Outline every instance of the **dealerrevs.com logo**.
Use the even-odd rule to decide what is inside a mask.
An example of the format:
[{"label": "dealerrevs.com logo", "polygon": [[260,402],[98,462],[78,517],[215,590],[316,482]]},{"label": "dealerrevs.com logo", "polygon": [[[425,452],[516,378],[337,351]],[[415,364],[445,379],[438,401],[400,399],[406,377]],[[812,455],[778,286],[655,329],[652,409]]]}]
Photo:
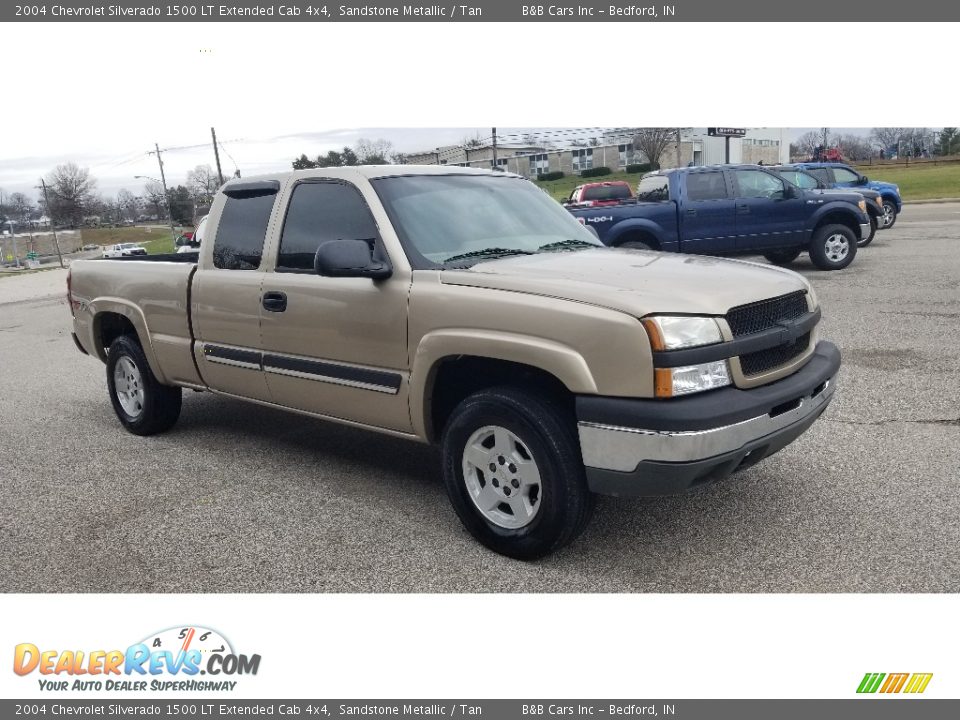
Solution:
[{"label": "dealerrevs.com logo", "polygon": [[13,671],[20,676],[38,675],[39,689],[47,691],[108,691],[131,692],[154,691],[233,691],[238,683],[237,676],[257,675],[261,659],[259,654],[237,654],[228,640],[215,630],[198,626],[170,628],[150,635],[122,650],[68,650],[42,649],[33,643],[19,643],[14,650]]},{"label": "dealerrevs.com logo", "polygon": [[924,692],[933,677],[932,673],[868,673],[864,675],[856,691],[859,694],[871,694],[875,693],[888,694],[919,694]]}]

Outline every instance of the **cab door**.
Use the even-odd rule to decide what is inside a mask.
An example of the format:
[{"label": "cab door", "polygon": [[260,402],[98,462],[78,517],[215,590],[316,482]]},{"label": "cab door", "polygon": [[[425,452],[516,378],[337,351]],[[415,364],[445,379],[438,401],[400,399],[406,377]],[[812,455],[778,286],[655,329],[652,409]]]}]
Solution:
[{"label": "cab door", "polygon": [[684,196],[679,211],[679,220],[681,252],[690,253],[723,253],[735,250],[734,201],[728,187],[724,171],[712,170],[687,172],[681,179],[685,181]]},{"label": "cab door", "polygon": [[357,277],[324,277],[314,272],[314,257],[320,244],[334,240],[364,240],[371,244],[378,259],[389,262],[375,220],[361,191],[353,184],[336,178],[301,179],[290,191],[273,267],[265,272],[260,313],[264,371],[273,402],[288,407],[368,425],[409,432],[411,427],[408,399],[407,313],[410,278],[408,272],[380,280]]},{"label": "cab door", "polygon": [[270,396],[261,363],[260,313],[263,277],[261,268],[265,240],[280,185],[278,181],[255,181],[247,183],[233,183],[225,188],[226,200],[220,209],[219,218],[212,218],[215,235],[207,240],[214,244],[205,250],[192,284],[191,308],[196,341],[194,351],[202,378],[211,389],[255,400],[270,401]]},{"label": "cab door", "polygon": [[780,177],[762,170],[746,168],[736,168],[731,171],[735,189],[737,250],[746,251],[761,251],[768,248],[800,245],[805,239],[807,209],[806,200]]}]

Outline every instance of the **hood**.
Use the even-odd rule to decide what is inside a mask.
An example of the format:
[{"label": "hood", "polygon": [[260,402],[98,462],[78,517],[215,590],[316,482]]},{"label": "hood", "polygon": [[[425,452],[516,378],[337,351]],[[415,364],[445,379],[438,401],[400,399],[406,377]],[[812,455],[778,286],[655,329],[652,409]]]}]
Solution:
[{"label": "hood", "polygon": [[722,315],[734,307],[802,290],[809,291],[809,283],[798,274],[782,268],[720,258],[649,251],[606,248],[596,248],[582,251],[543,253],[527,256],[516,256],[481,262],[468,269],[445,270],[440,273],[440,281],[446,284],[493,289],[552,297],[614,309],[638,317],[654,313]]},{"label": "hood", "polygon": [[833,195],[838,194],[845,194],[854,197],[858,195],[868,199],[874,199],[880,196],[880,192],[864,187],[858,187],[854,188],[830,188],[818,190],[820,192]]},{"label": "hood", "polygon": [[877,191],[888,190],[899,193],[898,187],[892,183],[882,181],[868,180],[866,187]]},{"label": "hood", "polygon": [[865,198],[859,191],[851,188],[824,188],[822,189],[814,189],[806,190],[807,193],[816,196],[820,196],[827,195],[829,200],[841,200],[856,204]]}]

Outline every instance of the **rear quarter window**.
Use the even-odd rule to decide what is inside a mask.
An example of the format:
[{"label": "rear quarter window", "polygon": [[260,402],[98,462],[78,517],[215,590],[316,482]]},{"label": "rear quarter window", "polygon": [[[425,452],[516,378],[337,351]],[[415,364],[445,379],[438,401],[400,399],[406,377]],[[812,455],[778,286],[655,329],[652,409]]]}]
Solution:
[{"label": "rear quarter window", "polygon": [[213,254],[214,266],[221,269],[240,270],[254,270],[258,268],[262,258],[265,235],[276,196],[275,191],[268,194],[253,194],[227,198],[217,226]]},{"label": "rear quarter window", "polygon": [[667,178],[663,176],[651,176],[641,180],[638,186],[637,193],[637,201],[654,202],[669,200],[669,186]]}]

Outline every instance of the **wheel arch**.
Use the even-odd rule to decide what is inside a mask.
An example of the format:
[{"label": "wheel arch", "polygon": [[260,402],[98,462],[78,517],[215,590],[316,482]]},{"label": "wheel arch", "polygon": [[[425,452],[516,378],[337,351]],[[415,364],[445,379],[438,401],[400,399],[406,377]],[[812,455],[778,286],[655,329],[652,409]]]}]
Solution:
[{"label": "wheel arch", "polygon": [[94,351],[102,362],[107,362],[107,351],[114,340],[121,335],[134,335],[143,349],[151,370],[157,379],[162,383],[166,382],[151,343],[149,329],[142,312],[138,307],[126,300],[110,298],[112,299],[99,299],[91,303],[91,311],[93,312],[92,333],[94,344]]},{"label": "wheel arch", "polygon": [[584,358],[571,348],[552,341],[506,333],[444,330],[425,337],[418,348],[411,375],[411,398],[419,398],[420,402],[411,402],[411,421],[416,434],[432,443],[437,440],[451,411],[462,399],[483,388],[513,383],[526,388],[533,387],[572,402],[575,393],[597,394],[597,385]]}]

